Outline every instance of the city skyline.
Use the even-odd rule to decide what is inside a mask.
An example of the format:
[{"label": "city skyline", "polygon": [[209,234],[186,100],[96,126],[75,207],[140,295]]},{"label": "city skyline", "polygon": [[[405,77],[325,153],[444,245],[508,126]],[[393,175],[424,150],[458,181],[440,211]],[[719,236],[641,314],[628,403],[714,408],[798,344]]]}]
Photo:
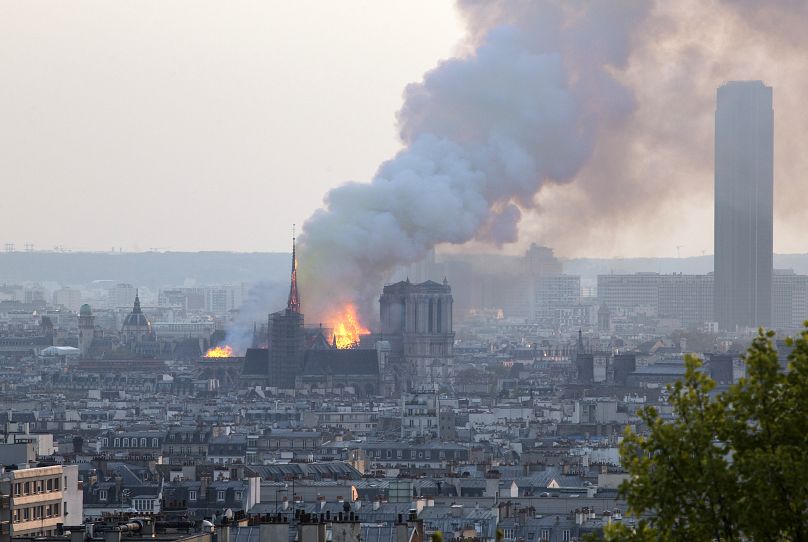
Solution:
[{"label": "city skyline", "polygon": [[53,4],[10,0],[0,5],[0,180],[0,542],[551,542],[665,540],[804,540],[808,531],[808,224],[805,202],[808,64],[808,2],[788,0],[372,0],[245,0],[241,2],[81,0]]}]

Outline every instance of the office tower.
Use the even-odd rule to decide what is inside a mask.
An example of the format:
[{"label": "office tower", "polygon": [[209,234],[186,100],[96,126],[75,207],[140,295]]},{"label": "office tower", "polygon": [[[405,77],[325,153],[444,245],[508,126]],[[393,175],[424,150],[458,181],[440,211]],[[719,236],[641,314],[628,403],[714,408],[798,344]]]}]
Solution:
[{"label": "office tower", "polygon": [[740,328],[769,325],[771,319],[773,212],[773,124],[772,89],[759,81],[737,81],[724,84],[718,89],[715,125],[715,270],[714,315],[721,329],[733,331]]}]

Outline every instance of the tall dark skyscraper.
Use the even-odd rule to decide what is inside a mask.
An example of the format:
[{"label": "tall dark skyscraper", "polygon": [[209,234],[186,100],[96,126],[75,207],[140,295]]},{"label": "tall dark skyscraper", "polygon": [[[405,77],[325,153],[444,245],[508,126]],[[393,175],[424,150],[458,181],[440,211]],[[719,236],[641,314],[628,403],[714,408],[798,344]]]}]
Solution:
[{"label": "tall dark skyscraper", "polygon": [[714,314],[722,330],[734,330],[739,327],[753,327],[770,324],[771,314],[773,251],[773,123],[772,88],[764,85],[761,81],[736,81],[727,83],[718,88],[715,124],[715,257]]}]

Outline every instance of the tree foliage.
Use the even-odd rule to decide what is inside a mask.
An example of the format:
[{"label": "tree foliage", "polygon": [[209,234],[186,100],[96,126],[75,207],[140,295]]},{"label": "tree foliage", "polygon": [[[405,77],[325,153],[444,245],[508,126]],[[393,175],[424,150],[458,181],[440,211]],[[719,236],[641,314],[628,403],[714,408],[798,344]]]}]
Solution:
[{"label": "tree foliage", "polygon": [[786,345],[794,348],[788,357],[788,371],[782,371],[773,341],[774,333],[761,330],[745,355],[747,376],[722,393],[715,393],[715,382],[701,370],[701,361],[691,355],[686,358],[686,373],[684,379],[671,386],[670,402],[674,418],[667,420],[652,406],[640,412],[647,429],[640,434],[628,430],[621,446],[621,457],[631,478],[620,488],[629,505],[629,513],[640,521],[634,528],[618,525],[611,526],[604,535],[610,540],[677,540],[688,541],[785,540],[808,542],[808,332],[806,328],[796,340],[787,339]]}]

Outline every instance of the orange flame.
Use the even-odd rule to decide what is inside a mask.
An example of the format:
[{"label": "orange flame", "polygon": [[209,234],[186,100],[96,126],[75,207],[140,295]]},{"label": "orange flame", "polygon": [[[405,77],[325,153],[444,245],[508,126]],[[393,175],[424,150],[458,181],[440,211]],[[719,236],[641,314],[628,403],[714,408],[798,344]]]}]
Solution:
[{"label": "orange flame", "polygon": [[360,335],[369,334],[370,330],[364,327],[359,321],[356,308],[353,304],[348,303],[338,312],[332,315],[329,319],[330,324],[333,330],[336,347],[340,349],[351,348],[357,345],[360,339]]},{"label": "orange flame", "polygon": [[223,346],[219,346],[209,349],[204,355],[205,358],[222,358],[233,357],[234,353],[233,348],[228,345]]}]

